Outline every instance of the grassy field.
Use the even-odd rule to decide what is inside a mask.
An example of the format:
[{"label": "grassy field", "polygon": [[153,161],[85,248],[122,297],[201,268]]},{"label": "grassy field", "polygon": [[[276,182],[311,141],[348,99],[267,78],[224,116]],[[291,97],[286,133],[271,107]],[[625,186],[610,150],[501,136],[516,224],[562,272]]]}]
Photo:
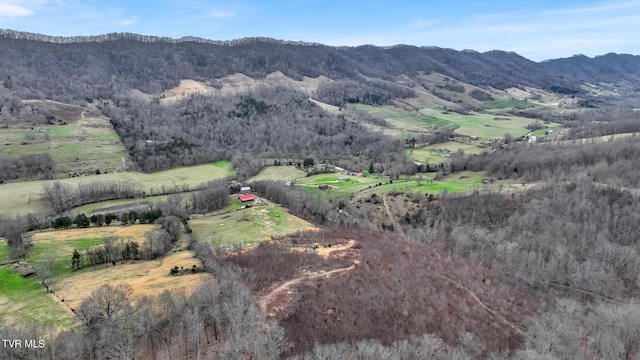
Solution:
[{"label": "grassy field", "polygon": [[23,278],[21,275],[13,273],[9,266],[0,267],[0,318],[11,324],[28,324],[34,321],[44,324],[62,328],[71,328],[75,323],[71,313],[57,303],[57,302],[51,295],[46,293],[45,289],[41,286],[36,278]]},{"label": "grassy field", "polygon": [[193,265],[201,269],[203,264],[195,257],[191,251],[179,251],[171,254],[161,259],[146,261],[135,261],[122,264],[103,266],[97,269],[87,268],[59,277],[52,282],[51,286],[58,295],[65,299],[65,303],[74,308],[84,299],[89,296],[94,289],[105,284],[114,286],[118,284],[123,283],[131,285],[134,291],[134,296],[150,295],[151,296],[158,295],[165,290],[176,291],[188,295],[205,279],[212,278],[209,273],[198,273],[179,276],[170,276],[170,269],[176,266],[191,269]]},{"label": "grassy field", "polygon": [[497,109],[518,108],[528,108],[536,105],[532,104],[525,100],[513,99],[505,99],[503,100],[495,100],[485,103],[486,109]]},{"label": "grassy field", "polygon": [[[133,240],[141,243],[145,233],[156,228],[156,225],[139,225],[119,226],[39,232],[33,234],[32,239],[33,246],[26,259],[29,266],[36,266],[40,262],[50,258],[55,261],[54,276],[49,282],[50,288],[56,293],[55,297],[46,293],[36,278],[24,278],[20,275],[13,274],[10,265],[0,267],[0,317],[12,323],[28,323],[35,320],[62,328],[68,328],[75,324],[67,306],[75,307],[97,287],[106,284],[128,283],[133,287],[135,295],[156,295],[166,289],[182,291],[189,294],[203,279],[211,276],[205,273],[191,274],[177,277],[169,275],[169,270],[175,266],[191,268],[194,264],[201,269],[202,265],[189,251],[175,252],[162,259],[150,261],[133,261],[113,266],[109,264],[73,271],[69,266],[74,248],[80,252],[94,246],[102,244],[105,236],[114,236],[125,241]],[[0,259],[6,257],[7,247],[4,241],[0,245]]]},{"label": "grassy field", "polygon": [[[390,184],[385,184],[361,191],[358,196],[369,196],[374,193],[379,195],[391,191],[416,192],[422,193],[435,194],[441,193],[445,190],[450,193],[457,193],[470,192],[476,190],[497,190],[504,186],[506,192],[507,187],[515,185],[513,180],[496,181],[492,184],[488,185],[482,184],[482,179],[487,175],[483,172],[476,172],[464,171],[446,176],[438,180],[434,180],[434,173],[424,174],[419,174],[408,180],[402,179],[394,181]],[[418,175],[422,178],[418,181]]]},{"label": "grassy field", "polygon": [[455,153],[460,150],[464,151],[464,154],[479,154],[487,150],[487,149],[479,147],[471,143],[464,143],[453,141],[442,143],[434,144],[413,149],[407,149],[406,152],[408,158],[416,161],[430,163],[440,163],[446,161],[450,158],[444,151],[445,149],[450,151],[450,153]]},{"label": "grassy field", "polygon": [[353,104],[356,108],[370,112],[383,118],[394,128],[398,130],[403,136],[411,136],[416,134],[425,133],[430,129],[437,127],[445,127],[455,129],[458,125],[442,117],[435,114],[426,114],[421,111],[417,112],[412,112],[390,107],[377,107],[361,104]]},{"label": "grassy field", "polygon": [[[325,192],[331,197],[338,197],[355,193],[378,183],[387,181],[387,177],[371,176],[364,177],[350,176],[342,174],[319,174],[310,177],[306,177],[296,182],[296,186],[299,186],[312,193]],[[324,191],[318,189],[318,186],[324,184],[330,186],[330,190]],[[348,181],[339,181],[338,178],[348,178]]]},{"label": "grassy field", "polygon": [[[434,180],[435,173],[419,174],[408,177],[402,176],[398,179],[391,182],[386,178],[373,176],[367,177],[350,177],[350,181],[337,182],[337,178],[345,175],[330,174],[312,176],[298,182],[297,185],[312,193],[322,192],[333,198],[355,195],[369,195],[373,193],[381,194],[391,191],[416,192],[435,194],[440,193],[445,190],[452,193],[488,189],[497,189],[501,186],[512,185],[514,181],[496,181],[490,185],[482,185],[482,179],[487,175],[483,172],[472,172],[466,171],[446,176],[438,180]],[[326,184],[333,188],[326,191],[321,191],[316,187],[321,184]]]},{"label": "grassy field", "polygon": [[262,169],[258,174],[248,179],[247,184],[253,181],[266,180],[283,181],[287,182],[305,176],[305,172],[299,169],[294,166],[267,166]]},{"label": "grassy field", "polygon": [[[441,110],[437,109],[421,109],[420,112],[426,116],[434,116],[450,122],[456,124],[455,133],[468,136],[476,136],[483,139],[503,138],[505,134],[509,133],[515,137],[527,134],[530,131],[525,127],[534,121],[531,119],[517,116],[477,113],[473,113],[469,115],[464,115],[453,112],[443,114]],[[559,124],[553,123],[549,126],[555,126]]]},{"label": "grassy field", "polygon": [[126,199],[112,200],[106,201],[90,204],[85,205],[72,209],[72,213],[79,213],[90,214],[95,212],[106,211],[112,208],[117,207],[126,206],[130,206],[135,208],[142,207],[161,201],[166,200],[169,196],[155,196],[153,197],[149,197],[142,199]]},{"label": "grassy field", "polygon": [[7,243],[5,239],[4,238],[0,238],[0,264],[1,264],[10,260],[9,257],[9,248]]},{"label": "grassy field", "polygon": [[71,173],[95,173],[97,169],[102,172],[114,170],[123,165],[123,160],[128,158],[127,151],[107,118],[85,118],[65,125],[38,126],[31,128],[11,128],[0,130],[0,141],[3,145],[0,149],[0,155],[14,156],[24,154],[49,153],[55,164],[54,177],[64,177]]},{"label": "grassy field", "polygon": [[189,223],[195,234],[199,239],[207,239],[217,243],[228,244],[240,243],[245,244],[255,243],[274,235],[283,235],[310,228],[315,228],[312,224],[288,213],[285,209],[277,205],[263,204],[249,208],[190,220]]},{"label": "grassy field", "polygon": [[549,126],[548,128],[542,129],[537,130],[533,132],[533,135],[536,136],[545,136],[546,132],[550,130],[553,130],[556,135],[562,131],[567,130],[567,128],[560,125],[555,125],[553,126]]},{"label": "grassy field", "polygon": [[119,226],[109,226],[46,231],[34,233],[32,237],[32,242],[33,246],[27,256],[27,260],[33,264],[46,260],[48,256],[56,261],[55,272],[55,276],[68,273],[72,271],[68,266],[70,263],[73,250],[76,249],[81,252],[89,248],[103,243],[103,239],[107,236],[113,236],[120,240],[127,241],[134,241],[142,243],[145,233],[158,227],[155,225],[143,224],[137,224],[125,227]]},{"label": "grassy field", "polygon": [[[509,133],[515,137],[527,134],[529,130],[525,127],[534,121],[531,119],[517,116],[486,113],[472,113],[465,115],[447,110],[443,107],[431,108],[423,108],[416,112],[412,112],[390,107],[377,107],[360,104],[355,104],[357,108],[368,111],[382,117],[404,136],[413,136],[417,134],[428,132],[435,127],[444,127],[453,129],[456,134],[467,136],[476,136],[484,140],[496,138],[503,138],[505,134]],[[490,107],[494,109],[503,109],[513,107],[522,107],[526,105],[533,106],[526,101],[516,100],[502,100],[489,103]],[[559,124],[553,123],[549,125],[555,131],[554,127],[561,131]]]},{"label": "grassy field", "polygon": [[[183,167],[149,174],[134,172],[122,172],[62,179],[62,182],[69,184],[87,183],[97,181],[130,181],[135,184],[141,189],[148,192],[152,189],[159,189],[163,187],[171,187],[184,184],[192,186],[211,180],[232,176],[235,172],[230,162],[222,161],[217,163],[187,167]],[[29,181],[0,184],[0,201],[3,205],[0,209],[0,214],[41,212],[47,209],[47,205],[41,198],[42,186],[49,181]]]}]

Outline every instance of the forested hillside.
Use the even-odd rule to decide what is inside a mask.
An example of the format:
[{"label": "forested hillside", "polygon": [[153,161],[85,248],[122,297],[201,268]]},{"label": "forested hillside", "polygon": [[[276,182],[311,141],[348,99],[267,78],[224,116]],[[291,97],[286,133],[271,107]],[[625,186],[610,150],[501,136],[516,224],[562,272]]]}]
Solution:
[{"label": "forested hillside", "polygon": [[574,88],[575,84],[561,78],[546,66],[533,62],[515,54],[496,51],[483,53],[428,47],[419,47],[403,45],[387,48],[370,46],[350,47],[333,47],[316,44],[294,43],[262,38],[253,38],[227,42],[213,42],[187,38],[178,41],[132,34],[113,34],[93,37],[59,38],[3,30],[0,34],[0,79],[6,88],[22,98],[48,98],[68,101],[89,98],[112,98],[128,89],[137,89],[149,94],[158,94],[177,85],[181,79],[210,80],[237,73],[241,73],[254,78],[263,78],[268,74],[279,71],[294,79],[324,75],[332,79],[358,79],[362,76],[387,79],[403,74],[410,76],[419,72],[428,73],[434,71],[479,86],[490,86],[501,89],[521,85],[547,89],[553,87]]},{"label": "forested hillside", "polygon": [[168,107],[157,102],[120,102],[116,104],[108,103],[103,107],[133,158],[146,171],[154,171],[182,165],[190,165],[232,158],[239,175],[253,175],[263,167],[266,159],[298,162],[306,158],[352,168],[365,168],[371,161],[399,171],[405,164],[402,141],[368,130],[358,123],[325,111],[308,100],[304,94],[289,88],[270,88],[264,87],[243,95],[213,97],[194,95]]},{"label": "forested hillside", "polygon": [[611,53],[604,55],[592,58],[582,55],[576,55],[569,58],[555,59],[544,62],[543,64],[559,73],[564,74],[572,78],[592,83],[613,83],[637,86],[640,81],[640,57],[636,55]]},{"label": "forested hillside", "polygon": [[37,339],[47,345],[39,349],[0,346],[0,358],[14,359],[421,359],[460,360],[640,359],[640,204],[640,141],[639,61],[637,56],[610,54],[591,59],[582,56],[537,63],[507,51],[478,52],[406,45],[342,47],[260,38],[220,41],[192,38],[171,39],[125,33],[62,38],[0,29],[0,205],[0,271],[0,339]]}]

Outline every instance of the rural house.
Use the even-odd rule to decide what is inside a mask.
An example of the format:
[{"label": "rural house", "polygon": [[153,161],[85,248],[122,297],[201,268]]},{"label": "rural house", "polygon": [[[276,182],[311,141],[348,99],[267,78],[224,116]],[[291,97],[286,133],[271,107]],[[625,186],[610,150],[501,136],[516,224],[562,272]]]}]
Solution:
[{"label": "rural house", "polygon": [[240,188],[240,194],[249,194],[251,191],[251,187],[247,186],[245,186]]}]

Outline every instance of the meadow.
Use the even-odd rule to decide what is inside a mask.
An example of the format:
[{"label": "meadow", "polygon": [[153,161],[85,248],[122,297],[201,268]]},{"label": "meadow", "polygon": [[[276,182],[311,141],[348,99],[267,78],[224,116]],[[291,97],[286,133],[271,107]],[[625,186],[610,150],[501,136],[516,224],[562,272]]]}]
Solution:
[{"label": "meadow", "polygon": [[463,150],[464,154],[480,154],[488,149],[478,146],[480,142],[476,141],[466,143],[455,141],[447,141],[449,142],[428,145],[411,149],[406,149],[407,157],[415,161],[426,163],[441,163],[447,161],[450,157],[445,150],[448,150],[451,155]]},{"label": "meadow", "polygon": [[[443,127],[451,129],[458,135],[469,136],[475,136],[483,140],[502,138],[508,133],[515,137],[525,135],[529,132],[526,126],[534,121],[529,118],[497,113],[469,112],[469,114],[461,114],[440,106],[432,108],[423,108],[418,111],[412,112],[388,106],[378,107],[360,104],[355,104],[357,108],[368,111],[383,118],[404,137],[414,136],[426,133],[438,127]],[[521,107],[525,104],[530,104],[525,101],[515,100],[494,101],[488,105],[494,109],[503,109],[513,107]],[[555,131],[564,130],[557,123],[547,125]]]},{"label": "meadow", "polygon": [[[152,173],[144,173],[129,171],[116,172],[98,175],[94,175],[62,179],[59,181],[69,184],[88,183],[98,181],[129,181],[138,186],[140,190],[149,193],[152,189],[161,190],[183,185],[194,186],[212,180],[233,176],[235,172],[230,162],[224,161],[214,163],[187,167],[183,167]],[[37,180],[0,184],[0,214],[8,214],[38,212],[46,211],[48,207],[47,203],[41,199],[43,185],[51,180]]]},{"label": "meadow", "polygon": [[316,227],[314,225],[289,213],[283,208],[278,205],[262,202],[251,207],[240,209],[246,205],[237,203],[237,199],[233,198],[232,204],[220,213],[190,220],[189,224],[194,233],[198,238],[210,241],[217,244],[252,244],[274,236],[287,234]]},{"label": "meadow", "polygon": [[283,181],[288,182],[305,176],[305,172],[299,169],[294,166],[266,166],[256,175],[248,179],[246,183],[250,183],[254,181],[264,180]]},{"label": "meadow", "polygon": [[109,172],[121,167],[129,154],[107,118],[84,118],[80,120],[63,125],[38,126],[27,128],[7,128],[0,132],[0,141],[3,145],[0,149],[0,155],[14,156],[24,154],[49,153],[55,163],[54,177],[65,177],[69,174],[82,173]]},{"label": "meadow", "polygon": [[[36,277],[25,278],[12,272],[12,265],[0,266],[0,317],[11,323],[28,323],[35,320],[42,323],[62,328],[71,328],[75,323],[69,308],[74,308],[96,288],[104,284],[126,283],[134,287],[134,295],[159,295],[164,289],[182,291],[188,294],[199,284],[202,279],[211,276],[205,272],[179,276],[170,276],[170,269],[176,266],[191,269],[193,265],[201,269],[203,264],[189,251],[176,251],[163,258],[147,261],[128,261],[119,263],[114,266],[110,264],[74,270],[70,267],[71,259],[74,249],[81,253],[86,249],[103,244],[105,236],[111,236],[123,241],[135,241],[141,244],[146,233],[159,227],[155,225],[139,225],[79,228],[43,231],[31,233],[32,247],[26,259],[28,265],[37,267],[40,263],[54,261],[54,276],[47,281],[55,295],[47,293]],[[0,260],[7,259],[7,245],[4,241],[0,243]]]}]

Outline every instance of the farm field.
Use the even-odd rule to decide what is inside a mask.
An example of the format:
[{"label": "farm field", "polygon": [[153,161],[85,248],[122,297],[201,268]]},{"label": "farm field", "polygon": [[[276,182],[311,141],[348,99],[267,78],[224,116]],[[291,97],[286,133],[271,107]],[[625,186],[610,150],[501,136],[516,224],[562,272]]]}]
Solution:
[{"label": "farm field", "polygon": [[[251,244],[276,235],[284,235],[315,227],[314,225],[289,213],[281,206],[262,203],[249,208],[193,219],[188,222],[196,237],[220,244]],[[233,203],[230,207],[236,207]],[[233,198],[232,202],[238,201]]]},{"label": "farm field", "polygon": [[513,99],[492,100],[494,101],[485,102],[486,109],[498,109],[519,108],[525,108],[534,107],[535,105],[525,100],[514,99]]},{"label": "farm field", "polygon": [[305,172],[299,169],[294,166],[266,166],[256,175],[248,179],[247,182],[248,183],[255,181],[264,180],[283,181],[287,182],[305,176]]},{"label": "farm field", "polygon": [[[429,109],[425,108],[420,110],[421,114],[438,118],[452,123],[456,125],[454,132],[460,135],[471,136],[476,136],[484,140],[498,138],[503,138],[505,134],[509,133],[515,137],[528,134],[529,130],[525,127],[534,121],[531,119],[517,116],[479,113],[473,113],[469,115],[464,115],[453,112],[444,113],[439,109]],[[548,126],[557,126],[558,124],[552,123]]]},{"label": "farm field", "polygon": [[514,184],[512,180],[497,181],[489,185],[482,184],[482,179],[487,175],[483,172],[476,172],[464,171],[446,176],[438,180],[434,180],[435,173],[419,174],[408,178],[403,177],[390,183],[387,178],[373,176],[365,177],[351,177],[349,181],[338,182],[337,178],[345,176],[337,174],[327,174],[312,176],[298,182],[297,185],[312,193],[319,193],[318,185],[323,184],[329,185],[330,189],[325,191],[327,195],[334,198],[355,195],[376,193],[380,194],[392,191],[415,192],[438,194],[445,190],[451,193],[467,192],[476,190],[491,189],[497,190],[501,186],[509,186]]},{"label": "farm field", "polygon": [[63,125],[40,126],[25,128],[10,128],[0,130],[0,141],[3,145],[0,149],[0,155],[14,156],[25,154],[49,153],[54,161],[54,177],[66,177],[70,174],[81,173],[95,173],[97,169],[103,172],[110,172],[122,166],[124,160],[129,157],[126,150],[108,119],[99,117],[95,118],[86,118]]},{"label": "farm field", "polygon": [[[180,251],[172,253],[161,259],[146,261],[131,261],[115,265],[101,265],[96,268],[90,267],[75,271],[69,268],[72,253],[75,248],[80,252],[94,246],[101,245],[105,236],[113,236],[124,241],[132,241],[142,242],[145,233],[158,227],[157,225],[139,225],[121,226],[78,228],[65,230],[47,231],[32,233],[32,248],[27,257],[27,264],[34,267],[40,262],[51,260],[55,261],[54,277],[49,280],[50,289],[54,291],[55,295],[47,294],[36,278],[24,278],[18,274],[13,274],[11,265],[0,266],[0,317],[10,322],[25,323],[35,320],[62,328],[69,328],[75,324],[68,307],[74,308],[96,288],[104,284],[126,283],[134,287],[134,295],[157,295],[165,290],[176,290],[189,294],[204,278],[209,278],[210,274],[200,273],[177,276],[170,276],[170,269],[175,266],[189,268],[195,265],[201,269],[202,265],[190,251]],[[0,245],[0,259],[5,259],[8,252],[4,240]],[[64,299],[64,303],[59,300]]]},{"label": "farm field", "polygon": [[456,124],[432,114],[424,114],[421,112],[411,112],[387,106],[383,107],[378,107],[362,104],[353,104],[356,108],[367,111],[383,118],[395,129],[403,136],[412,136],[425,133],[430,129],[437,127],[447,127],[453,129],[457,128]]},{"label": "farm field", "polygon": [[[176,168],[169,170],[154,173],[124,172],[103,174],[63,179],[59,181],[69,184],[87,183],[97,181],[130,181],[140,187],[140,189],[148,192],[152,189],[160,190],[164,187],[169,188],[184,184],[192,186],[211,180],[233,176],[235,172],[230,162],[221,161],[211,164]],[[0,184],[0,214],[40,212],[47,210],[47,205],[41,198],[43,185],[51,180],[37,180]]]},{"label": "farm field", "polygon": [[[457,134],[465,136],[476,136],[484,140],[504,137],[508,133],[515,137],[525,135],[530,131],[525,127],[534,121],[529,118],[495,113],[472,113],[465,115],[450,111],[442,107],[432,108],[423,108],[416,112],[412,112],[390,107],[376,107],[368,105],[356,104],[357,108],[368,111],[384,118],[389,124],[406,137],[426,133],[435,127],[444,127],[452,129]],[[518,100],[497,101],[495,105],[501,109],[515,106],[521,102],[526,103]],[[555,131],[554,127],[561,131],[559,124],[552,123],[548,125]]]},{"label": "farm field", "polygon": [[[387,177],[373,176],[362,177],[340,174],[319,174],[308,177],[306,177],[296,182],[296,186],[299,186],[312,193],[317,193],[323,190],[318,190],[318,186],[324,184],[329,186],[330,190],[326,191],[327,195],[331,197],[337,197],[352,194],[363,190],[378,183],[387,181]],[[349,179],[345,181],[340,181],[340,177]]]},{"label": "farm field", "polygon": [[407,149],[406,152],[408,158],[418,162],[433,163],[440,163],[448,160],[449,158],[444,150],[448,150],[451,154],[455,154],[460,150],[464,151],[464,154],[479,154],[488,150],[488,149],[477,146],[472,143],[465,143],[454,141],[449,141],[449,142],[434,144],[422,147],[418,147],[414,149]]},{"label": "farm field", "polygon": [[126,207],[138,211],[146,206],[168,199],[167,194],[162,196],[147,197],[143,199],[125,199],[111,200],[89,204],[77,207],[71,210],[72,213],[83,213],[88,215],[94,213],[111,211],[117,208],[118,209]]},{"label": "farm field", "polygon": [[136,261],[100,267],[96,270],[92,268],[86,268],[54,280],[51,285],[57,295],[64,299],[66,304],[74,308],[96,288],[106,284],[114,286],[121,284],[127,284],[133,287],[133,296],[158,295],[166,290],[179,292],[188,296],[203,280],[211,278],[211,274],[203,272],[178,276],[170,276],[170,270],[176,266],[191,269],[193,265],[202,270],[202,264],[191,251],[178,251],[170,254],[161,259],[144,261]]},{"label": "farm field", "polygon": [[[434,180],[435,174],[431,173],[427,174],[418,174],[408,180],[395,180],[393,183],[385,184],[363,191],[362,194],[379,193],[385,193],[391,191],[416,192],[435,194],[440,193],[445,190],[451,193],[455,193],[471,191],[488,186],[482,184],[482,179],[486,176],[484,172],[472,172],[466,171],[448,175],[438,180]],[[496,187],[497,183],[491,185],[491,187]],[[418,175],[423,179],[417,179]]]},{"label": "farm field", "polygon": [[41,286],[36,278],[23,278],[22,275],[14,274],[11,267],[3,265],[0,269],[0,317],[9,324],[28,324],[34,321],[44,324],[54,326],[60,328],[71,328],[75,323],[71,313],[58,303],[51,295],[46,293],[45,289]]},{"label": "farm field", "polygon": [[67,266],[70,262],[74,248],[81,252],[91,247],[99,245],[103,243],[103,239],[107,236],[112,236],[123,241],[135,241],[141,244],[144,239],[145,233],[157,228],[159,226],[147,224],[137,224],[128,226],[111,226],[80,228],[75,228],[63,230],[52,230],[32,233],[32,242],[33,246],[26,257],[28,261],[35,264],[40,261],[44,261],[49,257],[55,260],[56,264],[55,275],[72,272]]}]

